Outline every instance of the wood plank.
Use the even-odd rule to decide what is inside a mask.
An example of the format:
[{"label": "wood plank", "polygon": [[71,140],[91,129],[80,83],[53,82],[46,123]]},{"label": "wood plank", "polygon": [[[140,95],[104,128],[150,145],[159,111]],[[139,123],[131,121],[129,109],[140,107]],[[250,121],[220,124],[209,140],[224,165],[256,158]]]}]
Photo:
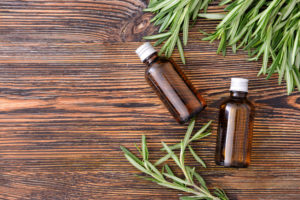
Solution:
[{"label": "wood plank", "polygon": [[[151,14],[141,12],[146,5],[146,1],[130,0],[122,1],[66,0],[62,1],[52,0],[6,0],[0,2],[1,13],[0,28],[0,160],[0,199],[154,199],[177,199],[180,193],[137,178],[133,175],[139,172],[127,162],[119,148],[120,144],[134,151],[134,143],[140,143],[141,134],[147,135],[152,161],[161,157],[160,149],[162,140],[172,145],[183,138],[186,127],[176,123],[144,80],[144,67],[133,51],[142,43],[142,36],[153,33],[156,29],[150,24]],[[223,187],[231,199],[252,200],[299,199],[300,189],[300,150],[299,146],[300,120],[300,92],[295,92],[287,97],[284,85],[278,87],[275,75],[269,80],[256,76],[261,63],[248,62],[246,52],[239,51],[235,56],[229,49],[227,57],[216,55],[217,44],[211,44],[201,40],[204,36],[198,32],[199,28],[212,32],[218,21],[200,20],[191,30],[189,43],[186,49],[187,65],[181,66],[194,85],[202,92],[208,103],[208,107],[198,118],[196,128],[213,119],[213,135],[193,145],[195,149],[207,163],[208,169],[203,169],[187,155],[187,163],[196,167],[207,181],[210,188]],[[250,98],[255,101],[257,109],[254,131],[252,162],[249,169],[225,169],[214,164],[214,154],[218,106],[223,98],[227,97],[230,78],[238,76],[250,78]],[[173,57],[176,62],[181,62],[177,51]],[[220,11],[217,6],[212,6],[211,11]]]}]

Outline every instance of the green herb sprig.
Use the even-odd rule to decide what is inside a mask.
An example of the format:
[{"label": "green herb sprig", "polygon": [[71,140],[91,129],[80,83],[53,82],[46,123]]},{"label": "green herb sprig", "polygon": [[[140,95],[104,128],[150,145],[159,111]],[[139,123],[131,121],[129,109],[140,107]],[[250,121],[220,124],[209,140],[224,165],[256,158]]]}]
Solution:
[{"label": "green herb sprig", "polygon": [[[190,143],[205,137],[212,133],[207,130],[211,123],[211,121],[204,126],[192,136],[192,134],[195,124],[195,120],[193,119],[190,124],[188,128],[184,138],[181,142],[177,144],[169,147],[166,143],[162,142],[163,147],[161,150],[167,153],[166,155],[159,159],[154,164],[149,161],[149,154],[145,135],[142,136],[142,144],[141,148],[135,145],[138,151],[140,152],[142,159],[139,158],[132,153],[126,148],[121,146],[122,151],[123,151],[126,158],[131,164],[139,170],[149,176],[138,176],[147,180],[152,181],[160,185],[165,187],[174,189],[188,193],[193,196],[183,196],[179,198],[182,200],[196,200],[200,199],[205,200],[228,200],[228,198],[223,190],[217,188],[214,192],[214,195],[210,193],[203,178],[196,172],[195,167],[190,167],[185,164],[185,154],[187,148],[197,162],[198,161],[205,169],[206,167],[204,162],[196,153],[193,149]],[[175,175],[169,166],[166,164],[162,164],[171,158],[181,170],[183,174],[184,178]],[[180,149],[179,156],[173,151],[176,149]],[[158,168],[162,165],[161,169]],[[197,181],[199,185],[195,182]]]},{"label": "green herb sprig", "polygon": [[[193,20],[195,21],[197,17],[200,10],[206,11],[208,5],[211,0],[150,0],[149,4],[147,9],[143,11],[150,12],[157,14],[152,18],[151,22],[155,22],[154,24],[160,26],[159,33],[160,34],[149,36],[144,37],[144,39],[153,40],[157,40],[157,42],[153,45],[156,46],[164,42],[164,44],[161,49],[159,53],[160,54],[164,53],[166,57],[170,57],[176,45],[179,51],[182,62],[185,64],[185,58],[183,49],[182,45],[182,41],[184,46],[187,45],[190,21]],[[181,40],[179,35],[182,31],[183,34],[181,42]]]},{"label": "green herb sprig", "polygon": [[[257,60],[262,56],[263,63],[258,75],[265,74],[268,80],[274,72],[279,74],[278,84],[282,84],[282,79],[285,79],[287,86],[287,93],[290,94],[297,87],[300,92],[300,0],[295,0],[224,0],[221,5],[229,4],[224,10],[228,12],[216,28],[216,32],[204,39],[212,41],[220,39],[219,47],[217,53],[222,52],[225,56],[226,47],[231,46],[234,53],[238,49],[242,48],[249,51],[250,60]],[[214,15],[211,16],[203,14],[198,16],[214,19]]]}]

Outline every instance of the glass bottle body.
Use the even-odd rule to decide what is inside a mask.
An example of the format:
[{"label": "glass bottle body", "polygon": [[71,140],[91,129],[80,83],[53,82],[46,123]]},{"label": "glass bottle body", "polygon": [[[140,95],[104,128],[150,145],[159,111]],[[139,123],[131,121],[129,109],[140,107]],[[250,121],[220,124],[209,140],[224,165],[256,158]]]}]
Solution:
[{"label": "glass bottle body", "polygon": [[182,70],[171,60],[158,56],[156,52],[143,62],[147,65],[145,73],[145,77],[147,81],[152,87],[161,100],[170,112],[179,123],[184,123],[200,112],[206,107],[206,103],[200,94],[193,86],[184,74]]},{"label": "glass bottle body", "polygon": [[245,92],[232,91],[230,98],[226,100],[221,104],[220,108],[219,119],[218,134],[216,152],[216,164],[221,165],[227,167],[234,167],[241,168],[248,167],[250,163],[250,158],[252,143],[254,112],[254,106],[247,98],[247,93]]}]

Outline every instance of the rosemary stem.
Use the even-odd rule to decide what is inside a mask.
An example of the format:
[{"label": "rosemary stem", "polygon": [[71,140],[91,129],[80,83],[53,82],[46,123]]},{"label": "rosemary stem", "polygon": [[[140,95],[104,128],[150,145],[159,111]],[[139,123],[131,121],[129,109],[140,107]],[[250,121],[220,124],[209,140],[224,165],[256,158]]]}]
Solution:
[{"label": "rosemary stem", "polygon": [[191,185],[197,190],[202,193],[203,193],[214,200],[219,200],[219,198],[217,197],[212,196],[210,193],[204,190],[195,184]]},{"label": "rosemary stem", "polygon": [[[198,135],[205,131],[210,124],[210,123],[204,126],[195,134],[193,139],[190,139],[195,123],[195,119],[193,119],[188,128],[185,136],[183,141],[181,141],[180,146],[181,147],[180,156],[176,155],[171,149],[168,145],[162,142],[162,144],[168,153],[167,156],[170,155],[170,157],[163,156],[160,160],[165,161],[171,157],[184,175],[184,177],[180,177],[175,175],[166,163],[160,170],[159,166],[161,163],[156,165],[151,163],[149,160],[149,154],[146,141],[146,137],[142,135],[142,143],[141,148],[137,147],[143,159],[141,159],[132,153],[126,148],[121,146],[121,148],[124,153],[127,160],[135,167],[142,172],[148,175],[144,177],[138,176],[150,181],[154,182],[164,187],[173,189],[188,193],[193,196],[183,196],[179,199],[198,199],[221,200],[229,200],[223,190],[217,189],[215,190],[215,194],[213,194],[207,189],[206,184],[202,177],[195,171],[195,167],[191,168],[190,166],[185,166],[185,151],[188,146],[193,155],[195,155],[195,151],[191,150],[190,144],[193,140],[197,140],[208,135],[208,134],[203,135],[202,137],[198,137]],[[199,186],[195,184],[194,180],[198,180],[200,184]],[[200,158],[199,159],[197,155],[197,162]]]}]

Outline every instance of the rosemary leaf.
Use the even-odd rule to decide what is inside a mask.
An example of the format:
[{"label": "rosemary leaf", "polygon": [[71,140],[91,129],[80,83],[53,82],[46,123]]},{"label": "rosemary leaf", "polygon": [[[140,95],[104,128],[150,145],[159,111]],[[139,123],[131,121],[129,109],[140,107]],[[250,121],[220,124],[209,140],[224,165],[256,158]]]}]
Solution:
[{"label": "rosemary leaf", "polygon": [[147,146],[146,142],[146,138],[144,134],[142,137],[142,148],[143,160],[146,161],[148,160],[148,153],[149,155]]},{"label": "rosemary leaf", "polygon": [[125,155],[126,159],[135,167],[141,171],[147,174],[149,174],[147,170],[136,162],[133,158],[126,154]]},{"label": "rosemary leaf", "polygon": [[140,165],[143,165],[143,162],[129,151],[129,150],[122,146],[120,147],[123,152],[128,156],[132,158],[134,161]]},{"label": "rosemary leaf", "polygon": [[164,7],[163,8],[161,11],[162,11],[162,12],[167,10],[175,6],[177,6],[178,3],[180,3],[180,0],[173,0],[171,3]]},{"label": "rosemary leaf", "polygon": [[200,17],[205,18],[213,20],[219,20],[224,19],[225,15],[226,16],[225,14],[211,13],[202,13],[197,15]]},{"label": "rosemary leaf", "polygon": [[163,186],[166,187],[182,191],[189,193],[196,193],[193,189],[189,188],[186,187],[181,185],[169,183],[158,183],[158,184]]},{"label": "rosemary leaf", "polygon": [[186,196],[184,197],[180,197],[180,200],[203,200],[204,198],[204,197],[190,196]]},{"label": "rosemary leaf", "polygon": [[195,152],[190,145],[188,146],[191,153],[197,162],[198,162],[205,168],[206,168],[206,164],[204,162]]},{"label": "rosemary leaf", "polygon": [[157,4],[153,4],[155,5],[154,7],[150,7],[146,9],[143,10],[146,11],[154,12],[160,9],[165,7],[174,1],[172,0],[164,0],[166,1],[161,1]]},{"label": "rosemary leaf", "polygon": [[196,171],[194,174],[194,175],[199,183],[201,184],[202,188],[206,190],[207,191],[209,191],[206,185],[206,183],[202,177],[200,175],[200,173],[199,175]]},{"label": "rosemary leaf", "polygon": [[[183,30],[183,43],[185,47],[187,45],[188,37],[189,22],[190,18],[189,20],[189,15],[187,14],[186,13],[184,17]],[[189,9],[187,9],[187,12],[189,12]]]},{"label": "rosemary leaf", "polygon": [[140,154],[140,155],[144,155],[143,154],[141,150],[137,145],[135,142],[134,144],[136,148]]},{"label": "rosemary leaf", "polygon": [[150,181],[157,183],[161,182],[153,178],[144,176],[135,175],[135,176],[145,180]]},{"label": "rosemary leaf", "polygon": [[177,41],[177,45],[181,59],[184,65],[186,63],[185,59],[184,52],[180,39],[178,37]]},{"label": "rosemary leaf", "polygon": [[222,200],[227,200],[228,198],[226,194],[222,189],[218,188],[216,188],[214,193]]},{"label": "rosemary leaf", "polygon": [[168,154],[162,157],[158,160],[156,161],[154,165],[156,166],[161,164],[162,163],[163,163],[169,159],[170,157],[171,159],[171,154]]},{"label": "rosemary leaf", "polygon": [[200,130],[195,133],[191,140],[195,140],[197,138],[202,134],[203,134],[203,132],[207,130],[207,128],[211,125],[212,121],[210,121],[205,125],[200,129]]},{"label": "rosemary leaf", "polygon": [[189,140],[195,125],[195,119],[192,119],[190,124],[189,125],[184,138],[183,143],[184,141],[184,146],[187,146],[189,142]]},{"label": "rosemary leaf", "polygon": [[146,165],[148,165],[154,173],[162,179],[164,179],[163,176],[155,166],[147,160],[145,161]]},{"label": "rosemary leaf", "polygon": [[[176,144],[171,146],[168,148],[172,150],[179,149],[181,145],[180,143],[179,143]],[[160,150],[165,151],[166,149],[165,148],[161,148]]]},{"label": "rosemary leaf", "polygon": [[173,175],[174,177],[174,174],[170,168],[166,163],[164,166],[164,167],[169,175]]},{"label": "rosemary leaf", "polygon": [[163,145],[166,150],[171,156],[172,158],[179,167],[181,167],[181,166],[180,162],[178,158],[168,146],[169,145],[166,145],[163,141],[162,143]]},{"label": "rosemary leaf", "polygon": [[[171,169],[170,168],[166,163],[164,166],[164,168],[166,171],[166,173],[172,176],[175,176]],[[181,183],[174,180],[174,184],[175,183],[179,185],[183,185],[181,186],[185,185]]]},{"label": "rosemary leaf", "polygon": [[173,175],[167,174],[169,173],[164,173],[163,175],[169,178],[170,178],[175,181],[186,185],[190,185],[190,183],[179,178]]},{"label": "rosemary leaf", "polygon": [[198,140],[208,136],[212,134],[211,132],[205,132],[207,133],[203,133],[198,136],[199,137],[193,138],[193,142],[195,140]]},{"label": "rosemary leaf", "polygon": [[170,32],[165,32],[167,33],[156,34],[158,35],[146,36],[142,38],[149,40],[153,40],[167,37],[168,36],[172,35],[172,33]]}]

